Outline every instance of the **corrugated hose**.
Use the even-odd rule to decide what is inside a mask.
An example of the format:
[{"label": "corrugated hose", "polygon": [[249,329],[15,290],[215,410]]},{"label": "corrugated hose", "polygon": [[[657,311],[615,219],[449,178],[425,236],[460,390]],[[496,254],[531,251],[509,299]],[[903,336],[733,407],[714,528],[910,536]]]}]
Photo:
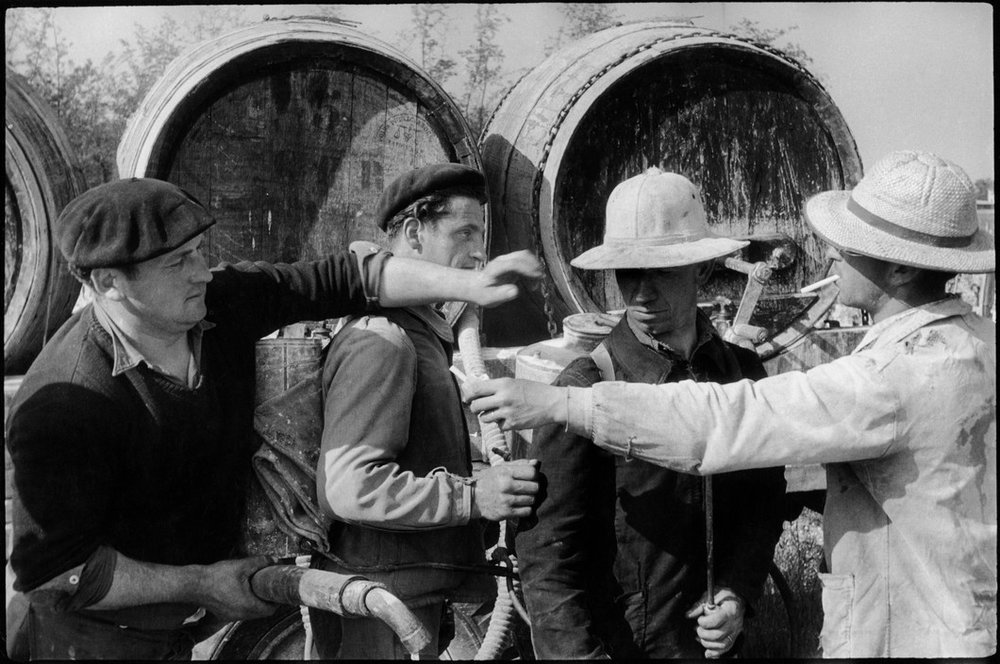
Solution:
[{"label": "corrugated hose", "polygon": [[[527,622],[527,615],[519,605],[516,595],[517,580],[497,577],[497,596],[486,635],[474,659],[485,660],[497,659],[511,640],[515,607],[521,608],[519,612]],[[458,322],[458,345],[462,358],[463,367],[468,378],[488,378],[479,340],[479,318],[477,309],[470,304],[465,309]],[[510,459],[510,447],[506,437],[496,423],[484,422],[480,415],[479,422],[481,437],[482,455],[493,467]],[[494,557],[505,558],[512,569],[516,569],[516,560],[512,552],[505,550],[507,535],[507,520],[499,523],[498,542],[494,551]]]}]

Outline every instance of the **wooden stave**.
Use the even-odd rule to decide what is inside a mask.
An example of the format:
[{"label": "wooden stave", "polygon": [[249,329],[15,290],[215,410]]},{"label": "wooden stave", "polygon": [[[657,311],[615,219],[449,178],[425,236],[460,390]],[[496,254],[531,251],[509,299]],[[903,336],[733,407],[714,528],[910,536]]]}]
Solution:
[{"label": "wooden stave", "polygon": [[78,160],[54,112],[30,88],[24,78],[7,69],[5,142],[6,192],[7,203],[18,217],[18,240],[28,246],[19,253],[29,253],[28,260],[16,264],[10,297],[5,283],[4,338],[4,374],[24,373],[45,341],[69,316],[79,292],[79,284],[68,272],[55,237],[56,222],[61,211],[71,200],[86,190],[86,181]]}]

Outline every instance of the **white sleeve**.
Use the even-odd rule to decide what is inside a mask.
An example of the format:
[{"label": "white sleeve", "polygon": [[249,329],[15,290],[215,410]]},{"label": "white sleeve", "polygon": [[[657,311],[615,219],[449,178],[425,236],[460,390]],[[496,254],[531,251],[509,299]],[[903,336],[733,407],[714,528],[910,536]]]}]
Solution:
[{"label": "white sleeve", "polygon": [[707,474],[733,470],[793,464],[840,462],[880,457],[890,451],[896,436],[900,402],[896,391],[885,379],[874,360],[855,354],[804,372],[791,372],[755,381],[746,379],[732,384],[700,383],[689,381],[660,385],[648,385],[617,382],[595,384],[591,398],[592,439],[607,450],[684,472]]}]

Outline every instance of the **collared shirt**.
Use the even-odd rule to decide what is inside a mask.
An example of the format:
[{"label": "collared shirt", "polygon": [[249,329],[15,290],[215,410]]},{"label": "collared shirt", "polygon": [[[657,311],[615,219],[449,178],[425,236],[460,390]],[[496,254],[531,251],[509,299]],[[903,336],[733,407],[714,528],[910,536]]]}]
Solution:
[{"label": "collared shirt", "polygon": [[923,656],[983,656],[996,648],[996,365],[994,324],[977,316],[957,298],[948,298],[897,314],[874,326],[851,355],[807,371],[726,385],[685,382],[657,387],[608,382],[576,395],[591,415],[594,442],[604,448],[686,472],[711,473],[781,464],[827,463],[828,486],[824,522],[824,542],[830,574],[824,576],[824,626],[821,639],[825,657]]},{"label": "collared shirt", "polygon": [[187,372],[186,383],[182,383],[177,377],[149,361],[124,333],[107,312],[95,300],[94,311],[96,321],[111,335],[113,350],[113,363],[111,376],[115,377],[142,364],[171,380],[180,384],[186,384],[187,388],[196,389],[200,381],[201,351],[203,332],[216,326],[208,320],[202,320],[188,332],[188,341],[191,352]]},{"label": "collared shirt", "polygon": [[[669,374],[675,363],[680,362],[686,365],[687,361],[680,353],[667,344],[663,343],[639,328],[626,313],[625,318],[636,339],[642,344],[662,354],[667,362],[665,373]],[[695,326],[696,341],[692,349],[691,355],[692,359],[704,345],[716,334],[715,329],[707,315],[699,310],[696,315]]]}]

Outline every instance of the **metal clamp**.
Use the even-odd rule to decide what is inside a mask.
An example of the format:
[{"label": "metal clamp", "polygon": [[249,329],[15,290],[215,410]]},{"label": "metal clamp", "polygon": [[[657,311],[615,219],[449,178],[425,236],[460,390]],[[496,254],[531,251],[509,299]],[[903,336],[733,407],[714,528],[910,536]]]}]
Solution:
[{"label": "metal clamp", "polygon": [[[767,261],[751,263],[734,257],[728,257],[723,260],[725,267],[747,275],[747,283],[736,313],[730,326],[723,336],[725,340],[753,350],[754,345],[766,341],[768,332],[766,328],[750,325],[749,322],[766,286],[776,271],[785,269],[795,261],[795,245],[788,241],[781,244],[773,249]],[[759,239],[776,239],[769,236],[763,236]],[[788,239],[779,236],[778,239]]]}]

